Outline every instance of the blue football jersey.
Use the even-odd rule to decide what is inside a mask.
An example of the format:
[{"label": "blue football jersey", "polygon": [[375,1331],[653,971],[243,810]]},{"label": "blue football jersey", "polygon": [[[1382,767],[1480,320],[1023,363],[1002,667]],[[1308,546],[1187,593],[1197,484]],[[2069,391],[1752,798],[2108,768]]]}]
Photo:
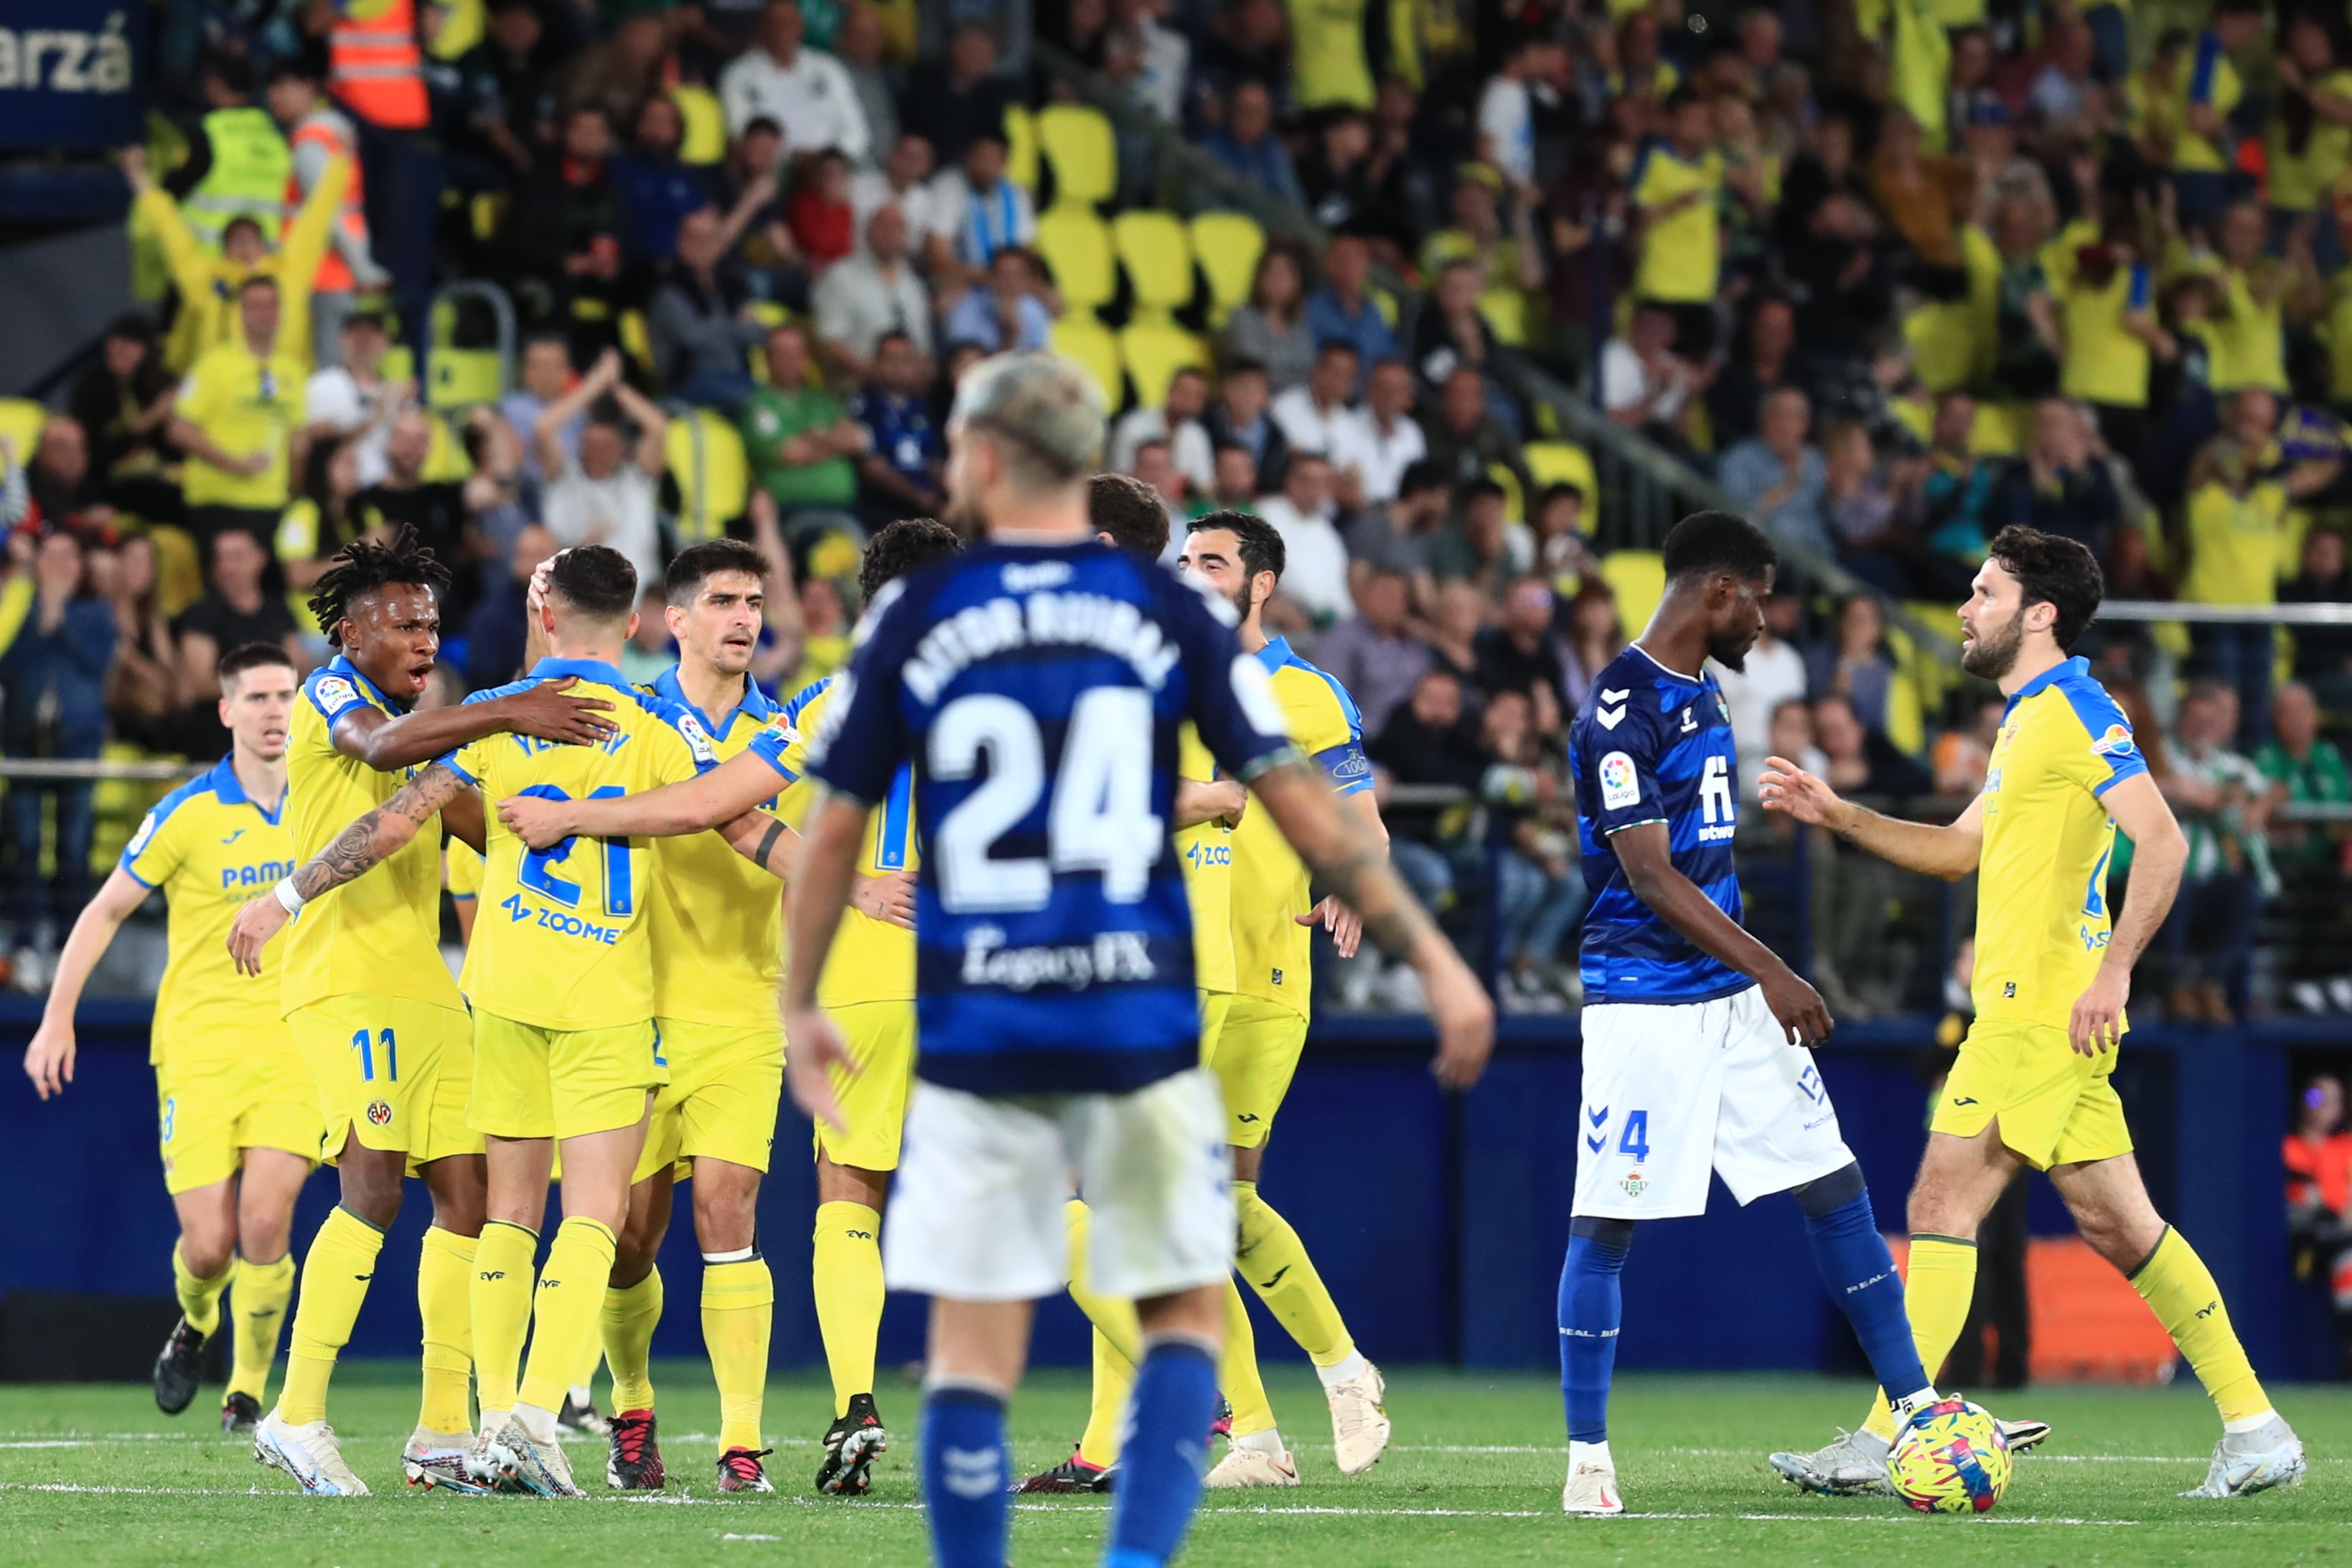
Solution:
[{"label": "blue football jersey", "polygon": [[1570,731],[1570,766],[1576,794],[1584,877],[1593,894],[1582,936],[1580,974],[1587,1003],[1687,1003],[1734,994],[1756,983],[1696,947],[1634,895],[1611,843],[1611,834],[1647,821],[1666,824],[1673,865],[1736,923],[1743,918],[1732,845],[1738,817],[1736,754],[1727,708],[1711,674],[1692,679],[1669,670],[1632,645],[1597,677]]},{"label": "blue football jersey", "polygon": [[1229,608],[1164,570],[1091,540],[1066,544],[987,543],[897,582],[876,598],[852,663],[809,740],[810,773],[830,788],[873,805],[884,802],[901,761],[912,765],[915,817],[924,835],[917,899],[918,1071],[925,1080],[986,1095],[1131,1091],[1198,1063],[1198,1026],[1189,905],[1171,831],[1181,723],[1190,718],[1223,770],[1245,781],[1295,754],[1261,664],[1240,653]]}]

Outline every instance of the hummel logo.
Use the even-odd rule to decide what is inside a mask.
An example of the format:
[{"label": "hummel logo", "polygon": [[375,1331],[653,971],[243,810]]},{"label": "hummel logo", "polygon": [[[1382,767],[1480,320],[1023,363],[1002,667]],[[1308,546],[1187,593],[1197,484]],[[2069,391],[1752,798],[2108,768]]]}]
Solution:
[{"label": "hummel logo", "polygon": [[1951,1103],[1956,1107],[1972,1105],[1979,1103],[1976,1097],[1970,1096],[1961,1096],[1953,1098]]},{"label": "hummel logo", "polygon": [[1286,1265],[1278,1270],[1273,1278],[1261,1283],[1257,1288],[1263,1291],[1269,1291],[1276,1287],[1288,1272],[1291,1265]]},{"label": "hummel logo", "polygon": [[1606,730],[1613,730],[1624,719],[1627,710],[1623,706],[1613,708],[1600,708],[1596,710],[1595,717]]},{"label": "hummel logo", "polygon": [[1588,1136],[1585,1141],[1589,1149],[1597,1154],[1601,1152],[1605,1143],[1605,1137],[1596,1134]]},{"label": "hummel logo", "polygon": [[1598,1127],[1604,1124],[1609,1114],[1609,1109],[1605,1106],[1588,1110],[1588,1118],[1593,1126]]},{"label": "hummel logo", "polygon": [[1601,694],[1601,702],[1605,705],[1623,704],[1630,696],[1631,693],[1630,687],[1621,689],[1603,689]]},{"label": "hummel logo", "polygon": [[247,830],[240,829],[234,831],[229,835],[219,841],[225,845],[234,843],[238,838],[242,837]]}]

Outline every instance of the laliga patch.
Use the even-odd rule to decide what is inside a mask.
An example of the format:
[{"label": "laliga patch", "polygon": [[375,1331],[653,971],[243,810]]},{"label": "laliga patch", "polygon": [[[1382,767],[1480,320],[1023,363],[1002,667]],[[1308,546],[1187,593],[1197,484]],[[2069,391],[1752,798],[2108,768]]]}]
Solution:
[{"label": "laliga patch", "polygon": [[339,675],[327,675],[319,679],[313,690],[314,700],[324,709],[334,710],[358,700],[359,694],[350,680]]},{"label": "laliga patch", "polygon": [[701,725],[690,713],[679,713],[677,717],[677,728],[688,743],[691,754],[698,763],[706,766],[714,765],[717,760],[715,750],[707,733]]},{"label": "laliga patch", "polygon": [[135,858],[149,843],[161,823],[161,816],[157,810],[151,810],[144,818],[139,829],[123,852],[124,860]]},{"label": "laliga patch", "polygon": [[1641,795],[1637,773],[1630,756],[1621,751],[1607,753],[1600,760],[1598,770],[1604,809],[1612,810],[1626,809],[1640,804]]},{"label": "laliga patch", "polygon": [[2134,737],[2128,727],[2120,722],[2109,726],[2102,736],[2093,743],[2091,749],[2096,756],[2121,757],[2131,755],[2135,749]]},{"label": "laliga patch", "polygon": [[378,1098],[371,1102],[366,1110],[367,1120],[375,1127],[382,1128],[389,1125],[394,1119],[394,1112],[387,1101]]}]

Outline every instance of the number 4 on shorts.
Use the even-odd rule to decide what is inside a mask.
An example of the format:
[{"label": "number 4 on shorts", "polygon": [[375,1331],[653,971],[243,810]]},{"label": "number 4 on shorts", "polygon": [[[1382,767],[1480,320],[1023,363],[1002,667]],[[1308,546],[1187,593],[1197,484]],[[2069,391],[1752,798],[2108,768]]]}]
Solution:
[{"label": "number 4 on shorts", "polygon": [[1645,1161],[1649,1149],[1647,1139],[1647,1110],[1634,1110],[1627,1113],[1619,1144],[1619,1152],[1632,1155],[1638,1161]]}]

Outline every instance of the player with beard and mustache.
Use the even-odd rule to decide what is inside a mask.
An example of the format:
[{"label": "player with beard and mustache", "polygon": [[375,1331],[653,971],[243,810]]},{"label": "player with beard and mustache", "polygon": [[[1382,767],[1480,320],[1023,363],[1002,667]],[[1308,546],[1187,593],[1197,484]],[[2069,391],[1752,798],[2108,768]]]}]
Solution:
[{"label": "player with beard and mustache", "polygon": [[[2118,1268],[2154,1310],[2216,1404],[2224,1428],[2203,1483],[2183,1496],[2236,1497],[2299,1481],[2307,1467],[2301,1442],[2270,1404],[2232,1329],[2211,1275],[2186,1240],[2159,1218],[2138,1174],[2120,1101],[2111,1084],[2134,966],[2171,908],[2187,855],[2186,841],[2137,749],[2126,717],[2070,649],[2098,609],[2105,584],[2095,556],[2076,541],[2013,525],[1999,533],[1960,612],[1964,669],[1998,684],[2009,702],[1982,793],[1946,828],[1896,821],[1843,801],[1824,783],[1780,758],[1769,758],[1759,787],[1762,805],[1838,835],[1906,869],[1950,880],[1978,875],[1974,1021],[1933,1113],[1927,1148],[1909,1199],[1911,1318],[1921,1364],[1939,1365],[1961,1330],[1973,1291],[1976,1228],[2022,1164],[2048,1172],[2089,1245]],[[1773,1454],[1774,1468],[1804,1490],[1882,1491],[1894,1426],[1881,1403],[1865,1427],[1811,1455]],[[2118,827],[2134,843],[2132,873],[2120,917],[2113,916],[2105,883]]]}]

